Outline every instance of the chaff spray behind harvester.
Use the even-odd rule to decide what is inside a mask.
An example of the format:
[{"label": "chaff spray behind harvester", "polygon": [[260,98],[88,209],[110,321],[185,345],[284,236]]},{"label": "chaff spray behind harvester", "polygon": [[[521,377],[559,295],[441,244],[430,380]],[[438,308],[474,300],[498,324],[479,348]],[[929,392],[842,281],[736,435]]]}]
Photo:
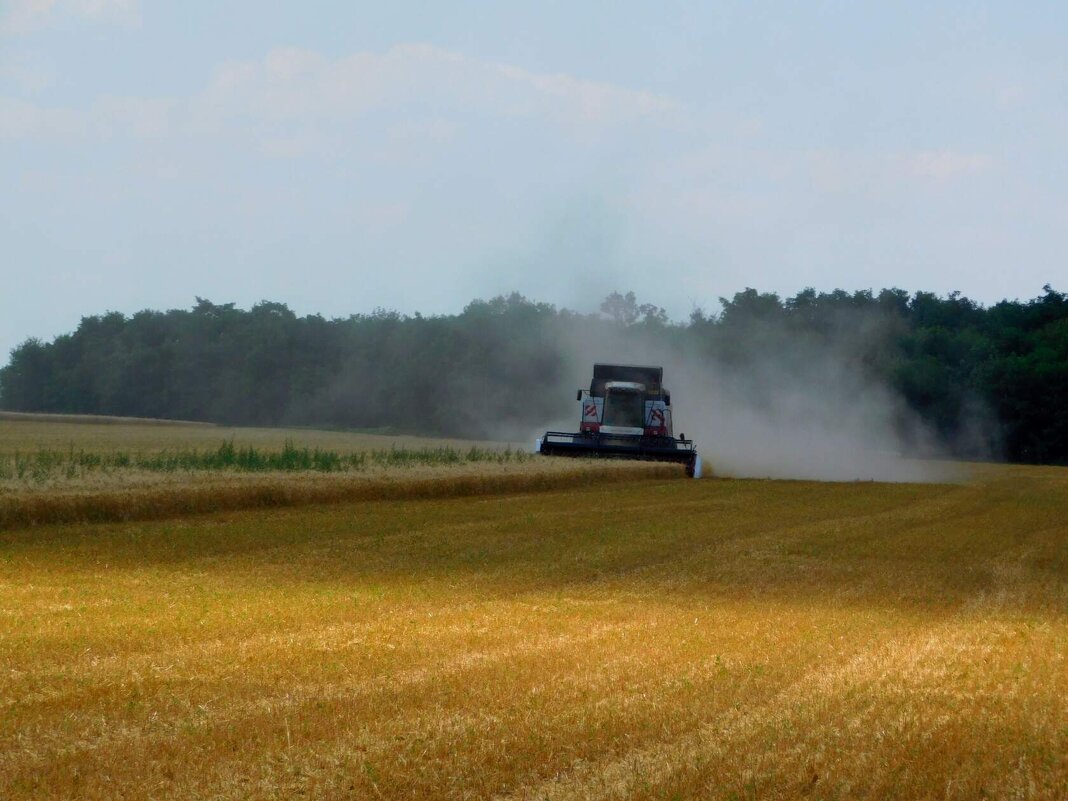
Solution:
[{"label": "chaff spray behind harvester", "polygon": [[692,440],[674,436],[670,393],[662,384],[663,367],[602,364],[595,364],[589,390],[578,390],[577,399],[580,406],[580,424],[578,433],[547,431],[536,443],[536,450],[543,455],[595,456],[677,462],[685,465],[688,476],[700,478],[702,468],[701,459]]}]

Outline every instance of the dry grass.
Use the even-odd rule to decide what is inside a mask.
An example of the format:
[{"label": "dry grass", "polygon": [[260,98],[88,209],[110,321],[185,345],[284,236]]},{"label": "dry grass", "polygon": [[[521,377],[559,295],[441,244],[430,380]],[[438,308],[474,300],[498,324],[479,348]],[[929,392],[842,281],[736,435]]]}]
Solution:
[{"label": "dry grass", "polygon": [[972,485],[938,486],[741,481],[652,481],[529,494],[262,510],[162,522],[40,528],[0,536],[0,798],[723,798],[1068,798],[1068,470],[987,467]]}]

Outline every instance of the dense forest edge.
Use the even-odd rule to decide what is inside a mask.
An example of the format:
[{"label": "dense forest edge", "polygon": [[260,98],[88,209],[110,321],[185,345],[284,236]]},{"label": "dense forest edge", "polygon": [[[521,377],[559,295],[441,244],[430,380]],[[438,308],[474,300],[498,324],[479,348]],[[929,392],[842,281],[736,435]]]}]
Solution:
[{"label": "dense forest edge", "polygon": [[[1068,297],[1047,285],[1039,297],[985,306],[954,292],[947,296],[902,290],[817,292],[809,289],[787,298],[750,289],[721,300],[717,313],[695,308],[687,322],[672,322],[661,307],[640,303],[633,293],[610,293],[596,314],[583,314],[513,295],[473,301],[459,315],[411,316],[384,310],[337,319],[297,315],[281,302],[262,302],[247,310],[198,298],[192,309],[87,316],[75,331],[46,342],[31,338],[14,349],[0,375],[0,408],[10,411],[95,414],[177,419],[240,425],[294,425],[379,429],[420,434],[475,437],[524,435],[569,411],[575,387],[587,382],[592,359],[646,361],[660,356],[678,363],[674,375],[707,370],[726,377],[744,402],[758,404],[773,391],[780,371],[826,383],[846,371],[886,389],[902,402],[896,414],[920,420],[944,451],[963,457],[992,457],[1031,463],[1068,464]],[[819,365],[837,364],[832,373]]]}]

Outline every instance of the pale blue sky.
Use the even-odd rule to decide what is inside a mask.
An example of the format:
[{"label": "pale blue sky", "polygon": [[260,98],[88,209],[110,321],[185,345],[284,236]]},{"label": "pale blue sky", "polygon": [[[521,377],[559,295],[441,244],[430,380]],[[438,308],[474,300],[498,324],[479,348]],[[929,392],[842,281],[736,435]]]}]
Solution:
[{"label": "pale blue sky", "polygon": [[789,294],[805,287],[958,290],[985,302],[1038,295],[1044,282],[1068,288],[1064,247],[1068,222],[1068,7],[1060,3],[416,3],[156,3],[133,0],[10,0],[0,5],[0,242],[0,354],[30,335],[48,338],[73,328],[84,313],[190,306],[195,295],[247,305],[266,298],[335,317],[382,307],[429,313],[458,311],[470,300],[516,289],[534,298],[589,311],[612,289],[631,290],[680,318],[746,286]]}]

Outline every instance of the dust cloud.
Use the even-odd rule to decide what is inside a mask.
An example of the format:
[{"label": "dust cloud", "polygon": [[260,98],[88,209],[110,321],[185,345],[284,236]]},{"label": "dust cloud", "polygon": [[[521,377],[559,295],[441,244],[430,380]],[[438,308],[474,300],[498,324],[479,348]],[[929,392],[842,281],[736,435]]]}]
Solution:
[{"label": "dust cloud", "polygon": [[[663,365],[665,386],[671,391],[675,435],[694,439],[704,461],[706,474],[730,477],[850,481],[937,482],[958,480],[962,472],[947,461],[936,439],[892,389],[865,374],[848,347],[816,345],[798,341],[772,353],[759,348],[718,356],[670,349],[661,344],[625,337],[585,337],[580,343],[561,343],[576,388],[588,385],[593,362]],[[577,428],[577,412],[569,419],[556,421],[557,430],[571,431]]]}]

